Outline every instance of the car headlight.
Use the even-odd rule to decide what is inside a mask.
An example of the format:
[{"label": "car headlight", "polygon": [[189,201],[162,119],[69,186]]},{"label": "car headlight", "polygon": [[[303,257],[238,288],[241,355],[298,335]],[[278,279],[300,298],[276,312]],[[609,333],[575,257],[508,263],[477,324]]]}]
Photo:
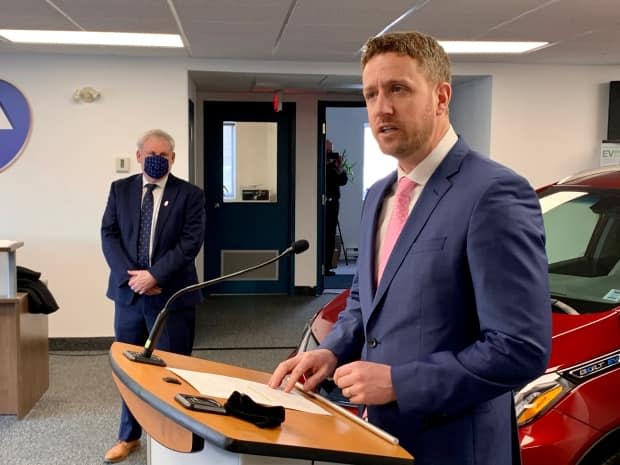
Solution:
[{"label": "car headlight", "polygon": [[527,424],[547,411],[568,393],[575,386],[573,384],[556,373],[549,373],[538,378],[525,386],[515,394],[515,402],[517,422],[519,426]]}]

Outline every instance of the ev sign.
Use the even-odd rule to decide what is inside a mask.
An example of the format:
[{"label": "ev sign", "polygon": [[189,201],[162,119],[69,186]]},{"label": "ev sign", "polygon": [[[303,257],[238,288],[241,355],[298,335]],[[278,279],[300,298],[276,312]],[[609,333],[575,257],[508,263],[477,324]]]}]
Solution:
[{"label": "ev sign", "polygon": [[25,145],[30,132],[31,122],[31,116],[29,104],[20,90],[4,80],[0,80],[0,172],[7,168],[17,159]]}]

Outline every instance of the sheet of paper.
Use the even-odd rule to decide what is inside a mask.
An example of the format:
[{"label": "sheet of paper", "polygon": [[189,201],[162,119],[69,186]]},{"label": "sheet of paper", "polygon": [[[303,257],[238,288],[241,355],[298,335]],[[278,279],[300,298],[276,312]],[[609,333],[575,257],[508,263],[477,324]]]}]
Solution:
[{"label": "sheet of paper", "polygon": [[188,382],[203,395],[227,399],[235,390],[248,395],[256,402],[267,405],[280,405],[286,408],[317,414],[330,415],[328,411],[317,405],[295,390],[288,393],[270,387],[265,384],[233,377],[175,368],[168,369]]}]

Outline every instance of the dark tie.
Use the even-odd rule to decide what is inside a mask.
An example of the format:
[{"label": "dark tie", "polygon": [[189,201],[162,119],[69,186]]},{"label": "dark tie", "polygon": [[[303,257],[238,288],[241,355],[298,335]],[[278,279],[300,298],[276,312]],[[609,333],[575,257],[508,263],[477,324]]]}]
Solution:
[{"label": "dark tie", "polygon": [[148,269],[150,262],[149,258],[150,256],[149,251],[150,247],[151,227],[154,205],[154,201],[153,190],[158,186],[155,184],[147,184],[146,186],[147,190],[142,201],[138,242],[138,269]]}]

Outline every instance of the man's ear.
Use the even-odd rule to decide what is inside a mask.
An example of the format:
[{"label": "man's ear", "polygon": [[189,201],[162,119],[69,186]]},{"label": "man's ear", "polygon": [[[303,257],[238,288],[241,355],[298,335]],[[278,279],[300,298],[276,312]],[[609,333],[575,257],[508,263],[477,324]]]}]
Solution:
[{"label": "man's ear", "polygon": [[437,108],[436,110],[438,115],[443,114],[447,114],[451,97],[452,89],[450,83],[444,82],[437,85],[436,94],[437,92]]}]

